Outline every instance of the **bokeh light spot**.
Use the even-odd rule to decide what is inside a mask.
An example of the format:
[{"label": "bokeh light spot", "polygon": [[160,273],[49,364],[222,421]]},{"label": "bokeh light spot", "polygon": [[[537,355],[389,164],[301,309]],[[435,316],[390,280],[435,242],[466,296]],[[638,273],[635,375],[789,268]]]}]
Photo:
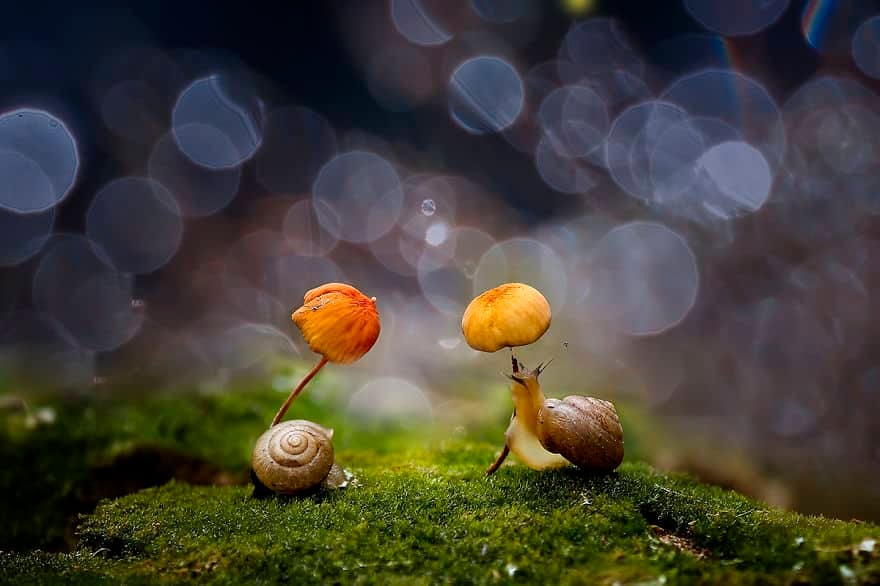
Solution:
[{"label": "bokeh light spot", "polygon": [[524,103],[524,90],[522,80],[511,64],[497,57],[481,56],[467,60],[455,69],[449,82],[449,107],[453,120],[467,131],[478,134],[502,131],[513,124],[522,111]]}]

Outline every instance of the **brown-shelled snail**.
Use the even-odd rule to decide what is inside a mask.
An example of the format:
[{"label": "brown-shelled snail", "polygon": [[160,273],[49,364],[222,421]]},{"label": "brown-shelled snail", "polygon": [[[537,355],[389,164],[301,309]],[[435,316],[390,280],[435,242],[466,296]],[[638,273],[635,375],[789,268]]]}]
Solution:
[{"label": "brown-shelled snail", "polygon": [[308,291],[304,296],[303,305],[294,311],[291,317],[311,349],[322,357],[292,391],[277,413],[269,428],[257,441],[252,456],[252,475],[256,496],[271,494],[294,495],[306,493],[321,488],[344,488],[352,477],[334,462],[332,441],[333,431],[308,420],[281,421],[289,407],[313,377],[329,362],[346,364],[356,361],[369,351],[376,341],[381,330],[375,297],[369,298],[352,286],[341,283],[328,283]]},{"label": "brown-shelled snail", "polygon": [[545,398],[538,379],[542,369],[542,364],[530,371],[519,364],[519,372],[509,375],[512,381],[511,389],[516,409],[506,433],[506,446],[527,465],[535,469],[544,469],[573,464],[584,470],[592,472],[608,472],[614,470],[622,461],[624,454],[623,430],[616,409],[611,402],[591,397],[575,395],[567,396],[562,399]]},{"label": "brown-shelled snail", "polygon": [[[608,401],[584,396],[568,396],[563,399],[546,399],[538,381],[542,365],[530,371],[525,369],[512,354],[511,392],[514,403],[514,411],[505,435],[505,445],[497,460],[487,469],[487,475],[492,475],[512,452],[529,467],[540,470],[575,464],[582,469],[593,472],[607,472],[616,468],[623,460],[623,431],[614,405]],[[533,343],[543,335],[550,326],[551,312],[549,303],[537,289],[523,283],[507,283],[487,291],[476,297],[465,310],[462,321],[462,332],[469,345],[476,350],[494,352],[505,347],[513,348]]]},{"label": "brown-shelled snail", "polygon": [[264,487],[277,494],[288,495],[302,494],[320,488],[340,488],[346,486],[348,479],[342,468],[335,463],[332,442],[333,431],[308,420],[293,420],[280,423],[267,430],[258,440],[254,448],[252,460],[252,468],[255,476]]}]

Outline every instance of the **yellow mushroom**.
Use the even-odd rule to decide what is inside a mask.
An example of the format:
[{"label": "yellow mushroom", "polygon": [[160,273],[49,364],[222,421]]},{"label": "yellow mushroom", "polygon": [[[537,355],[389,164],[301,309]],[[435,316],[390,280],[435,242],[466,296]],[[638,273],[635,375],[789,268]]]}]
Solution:
[{"label": "yellow mushroom", "polygon": [[464,313],[462,321],[462,331],[467,342],[474,349],[486,352],[494,352],[505,347],[513,347],[531,344],[542,336],[550,326],[551,318],[551,310],[548,301],[537,289],[523,283],[507,283],[484,292],[471,301]]}]

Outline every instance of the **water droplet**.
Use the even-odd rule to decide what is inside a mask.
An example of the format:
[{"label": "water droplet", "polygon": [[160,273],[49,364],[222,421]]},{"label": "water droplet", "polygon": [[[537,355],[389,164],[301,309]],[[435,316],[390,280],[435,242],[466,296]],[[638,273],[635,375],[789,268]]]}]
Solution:
[{"label": "water droplet", "polygon": [[54,120],[50,120],[49,122],[49,126],[54,128],[58,126],[58,122]]},{"label": "water droplet", "polygon": [[431,216],[435,213],[436,209],[436,202],[432,199],[424,199],[421,205],[421,209],[422,213],[426,216]]},{"label": "water droplet", "polygon": [[567,349],[569,344],[567,341],[564,341],[563,344],[564,349]]},{"label": "water droplet", "polygon": [[142,299],[132,299],[131,302],[131,308],[139,310],[144,308],[145,306],[145,301]]}]

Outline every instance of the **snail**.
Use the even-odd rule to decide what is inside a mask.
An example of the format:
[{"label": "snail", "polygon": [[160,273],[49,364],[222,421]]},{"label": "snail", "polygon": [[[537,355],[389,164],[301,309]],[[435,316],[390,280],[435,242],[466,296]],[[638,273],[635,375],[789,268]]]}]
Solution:
[{"label": "snail", "polygon": [[302,306],[292,312],[291,318],[300,330],[307,344],[321,358],[292,391],[278,411],[268,429],[258,440],[254,448],[252,460],[252,477],[257,497],[272,494],[293,495],[305,493],[317,488],[345,488],[353,477],[334,462],[332,442],[333,431],[307,420],[282,421],[291,404],[323,367],[330,362],[345,364],[355,362],[370,350],[377,340],[381,329],[375,297],[368,298],[353,286],[342,283],[327,283],[305,292]]},{"label": "snail", "polygon": [[511,391],[515,406],[505,437],[505,445],[497,460],[487,469],[487,475],[493,474],[505,460],[511,451],[531,468],[541,470],[574,464],[585,470],[596,472],[612,471],[623,459],[623,431],[614,405],[608,401],[582,396],[569,396],[562,399],[546,399],[538,381],[543,364],[531,371],[525,370],[513,354],[513,348],[534,343],[548,330],[552,318],[550,304],[540,291],[524,283],[506,283],[481,293],[470,302],[462,317],[462,332],[468,344],[476,350],[491,353],[506,347],[511,349],[512,374],[508,375],[512,382]]},{"label": "snail", "polygon": [[545,366],[541,365],[530,371],[519,364],[519,369],[508,377],[513,381],[511,387],[515,409],[505,436],[506,442],[501,455],[486,473],[493,474],[511,451],[529,467],[540,470],[561,467],[572,463],[587,472],[610,472],[621,463],[624,453],[623,431],[616,409],[611,402],[591,397],[573,395],[560,399],[546,399],[537,379]]},{"label": "snail", "polygon": [[277,494],[288,495],[302,494],[321,487],[328,488],[343,488],[348,480],[345,471],[335,463],[332,442],[333,431],[308,420],[292,420],[281,423],[270,428],[259,438],[254,448],[252,459],[252,470],[257,480],[266,488]]}]

